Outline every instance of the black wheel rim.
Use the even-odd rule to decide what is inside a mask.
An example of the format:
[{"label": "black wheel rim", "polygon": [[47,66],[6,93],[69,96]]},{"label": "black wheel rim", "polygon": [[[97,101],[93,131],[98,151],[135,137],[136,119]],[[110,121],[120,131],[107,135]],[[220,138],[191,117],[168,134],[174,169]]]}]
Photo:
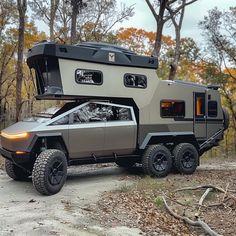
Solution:
[{"label": "black wheel rim", "polygon": [[189,151],[185,151],[182,157],[182,161],[181,161],[184,168],[188,168],[186,169],[192,168],[195,162],[195,157],[193,152]]},{"label": "black wheel rim", "polygon": [[64,169],[63,162],[61,161],[55,161],[51,167],[50,170],[49,176],[49,180],[50,184],[56,186],[54,185],[59,185],[61,182],[63,178],[64,174]]},{"label": "black wheel rim", "polygon": [[167,168],[168,164],[168,162],[165,154],[163,153],[158,153],[154,158],[153,163],[153,167],[154,167],[156,171],[160,172],[165,170]]}]

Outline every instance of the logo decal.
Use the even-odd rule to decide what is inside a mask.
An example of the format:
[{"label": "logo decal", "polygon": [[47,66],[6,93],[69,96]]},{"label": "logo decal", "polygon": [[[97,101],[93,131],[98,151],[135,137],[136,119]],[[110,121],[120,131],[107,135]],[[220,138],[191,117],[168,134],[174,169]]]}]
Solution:
[{"label": "logo decal", "polygon": [[115,62],[115,53],[109,53],[109,58],[108,58],[110,62]]}]

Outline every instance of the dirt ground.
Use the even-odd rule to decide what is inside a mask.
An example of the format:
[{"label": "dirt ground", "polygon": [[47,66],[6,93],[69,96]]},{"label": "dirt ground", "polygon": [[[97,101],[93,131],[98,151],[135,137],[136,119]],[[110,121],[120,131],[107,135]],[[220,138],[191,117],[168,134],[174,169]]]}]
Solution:
[{"label": "dirt ground", "polygon": [[0,170],[0,236],[13,236],[58,235],[92,236],[97,235],[106,235],[109,230],[109,226],[105,229],[100,229],[97,225],[96,220],[92,220],[87,214],[88,204],[91,210],[96,208],[96,203],[105,192],[119,188],[120,185],[128,181],[119,179],[127,174],[125,171],[114,166],[108,166],[104,165],[97,168],[92,166],[88,166],[74,168],[70,168],[67,181],[61,192],[53,196],[41,196],[35,191],[30,180],[27,182],[17,182],[10,179],[3,170]]},{"label": "dirt ground", "polygon": [[[236,235],[236,181],[236,162],[233,160],[225,160],[217,159],[204,161],[194,174],[189,176],[184,176],[176,174],[171,174],[167,177],[162,179],[155,179],[138,175],[132,176],[135,180],[132,186],[124,186],[117,190],[106,194],[98,204],[98,210],[94,216],[101,219],[100,223],[105,226],[112,224],[115,225],[125,225],[128,227],[139,227],[147,236],[158,235],[205,235],[203,230],[197,227],[193,227],[186,224],[181,220],[176,219],[167,212],[162,199],[163,195],[173,211],[182,216],[186,216],[195,221],[199,217],[202,221],[206,222],[213,230],[221,235],[228,236]],[[198,204],[201,197],[204,193],[206,189],[181,191],[175,192],[175,190],[185,187],[193,187],[201,185],[213,185],[221,188],[227,190],[226,194],[213,190],[206,198],[202,207],[199,208]],[[229,194],[234,199],[227,199]],[[139,172],[138,168],[136,171]]]},{"label": "dirt ground", "polygon": [[[205,190],[183,191],[173,194],[174,189],[186,186],[193,186],[205,184],[213,184],[226,189],[236,189],[236,160],[217,160],[209,160],[203,163],[192,176],[183,176],[176,174],[171,174],[167,177],[162,179],[156,179],[144,177],[139,168],[132,169],[130,173],[112,164],[96,166],[73,167],[69,169],[68,179],[61,192],[53,196],[48,197],[39,195],[33,188],[31,181],[27,182],[16,182],[8,178],[4,171],[0,170],[0,236],[36,235],[59,235],[100,236],[105,235],[109,236],[162,235],[204,235],[202,230],[191,227],[169,215],[166,210],[160,197],[164,194],[170,198],[167,198],[168,204],[180,214],[184,212],[193,219],[197,209],[197,202]],[[215,231],[223,235],[235,235],[236,229],[236,217],[235,204],[229,202],[217,207],[203,207],[200,212],[201,219],[208,223]],[[206,200],[206,205],[220,201],[225,196],[213,191]],[[175,203],[172,199],[183,202],[183,207]]]}]

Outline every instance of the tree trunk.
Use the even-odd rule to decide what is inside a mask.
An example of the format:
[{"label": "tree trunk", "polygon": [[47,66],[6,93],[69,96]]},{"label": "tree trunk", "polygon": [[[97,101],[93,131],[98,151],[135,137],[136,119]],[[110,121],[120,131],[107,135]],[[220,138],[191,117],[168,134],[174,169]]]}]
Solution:
[{"label": "tree trunk", "polygon": [[72,11],[71,26],[71,44],[75,44],[76,42],[76,24],[77,14]]},{"label": "tree trunk", "polygon": [[71,44],[75,44],[76,42],[76,23],[77,19],[78,9],[77,5],[76,0],[71,0],[72,11],[71,22]]},{"label": "tree trunk", "polygon": [[54,41],[55,40],[54,33],[54,26],[56,15],[57,10],[59,6],[59,0],[51,0],[50,9],[50,19],[49,23],[50,35],[50,41]]},{"label": "tree trunk", "polygon": [[53,42],[54,40],[54,19],[50,18],[49,26],[50,34],[50,41]]},{"label": "tree trunk", "polygon": [[171,65],[170,64],[169,80],[174,80],[176,75],[177,70],[179,61],[180,59],[180,42],[181,44],[180,36],[181,38],[180,33],[180,29],[177,25],[175,29],[176,33],[176,43],[174,59]]},{"label": "tree trunk", "polygon": [[162,0],[164,1],[160,1],[159,13],[158,16],[156,16],[157,27],[155,43],[153,54],[153,55],[158,57],[160,54],[161,47],[162,41],[162,36],[163,28],[165,23],[164,18],[164,13],[166,8],[166,4],[167,0]]},{"label": "tree trunk", "polygon": [[23,72],[23,58],[24,44],[24,40],[25,20],[25,15],[27,7],[27,0],[17,0],[17,6],[19,15],[19,19],[18,38],[18,45],[17,60],[16,79],[16,120],[17,122],[20,118],[20,115],[22,103],[22,98],[21,94],[22,90]]},{"label": "tree trunk", "polygon": [[186,0],[182,0],[182,7],[180,11],[180,14],[179,19],[177,24],[177,21],[175,13],[174,15],[172,9],[168,9],[171,16],[171,19],[173,24],[175,28],[176,40],[175,52],[174,59],[171,65],[170,64],[169,80],[174,80],[177,72],[178,65],[180,58],[181,37],[181,34],[180,34],[182,26],[185,10]]},{"label": "tree trunk", "polygon": [[158,23],[157,21],[157,31],[156,35],[155,44],[153,52],[153,55],[159,57],[162,43],[162,34],[164,23],[163,21],[159,21]]}]

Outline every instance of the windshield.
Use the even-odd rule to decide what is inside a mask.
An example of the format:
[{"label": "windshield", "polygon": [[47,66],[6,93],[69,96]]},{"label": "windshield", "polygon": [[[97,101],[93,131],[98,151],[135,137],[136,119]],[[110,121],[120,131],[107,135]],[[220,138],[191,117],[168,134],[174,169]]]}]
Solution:
[{"label": "windshield", "polygon": [[26,118],[22,121],[34,122],[37,122],[42,123],[46,122],[52,118],[54,118],[53,115],[59,110],[60,110],[61,107],[51,107],[53,108],[48,108],[48,109],[42,112],[37,113],[32,115],[32,117]]}]

